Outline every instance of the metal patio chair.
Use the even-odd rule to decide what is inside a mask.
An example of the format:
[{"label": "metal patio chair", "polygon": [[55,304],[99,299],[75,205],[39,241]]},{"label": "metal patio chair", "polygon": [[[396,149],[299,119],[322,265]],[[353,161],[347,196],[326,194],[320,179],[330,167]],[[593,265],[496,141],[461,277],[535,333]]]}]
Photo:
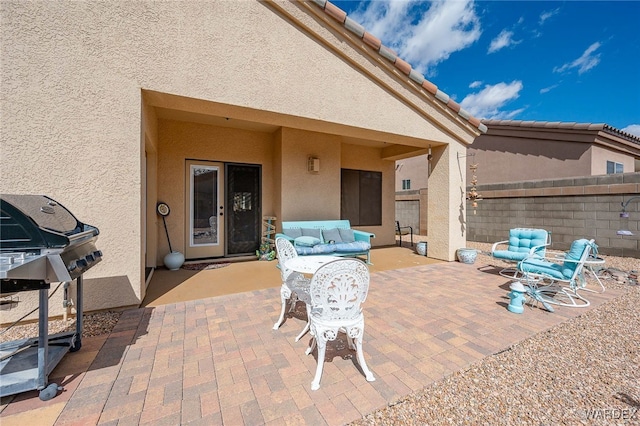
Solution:
[{"label": "metal patio chair", "polygon": [[547,258],[542,258],[535,256],[531,256],[518,263],[517,270],[521,277],[521,281],[531,289],[544,302],[561,306],[576,307],[588,307],[591,303],[577,292],[583,287],[581,280],[584,280],[583,271],[585,262],[592,250],[596,249],[595,240],[579,239],[572,242],[570,249],[563,257]]},{"label": "metal patio chair", "polygon": [[396,229],[395,232],[396,236],[399,236],[399,246],[402,246],[402,237],[405,235],[410,235],[410,238],[411,246],[413,246],[413,230],[412,226],[400,226],[400,222],[399,221],[395,221],[396,225]]},{"label": "metal patio chair", "polygon": [[311,304],[309,311],[310,330],[313,338],[306,352],[308,356],[317,346],[317,366],[314,378],[311,384],[311,390],[319,390],[325,357],[327,341],[335,341],[341,331],[345,333],[350,349],[355,350],[358,362],[368,382],[376,379],[367,367],[362,350],[362,343],[364,332],[364,316],[361,305],[367,297],[370,278],[369,271],[365,263],[358,259],[338,259],[319,268],[311,280],[310,289]]},{"label": "metal patio chair", "polygon": [[[500,241],[493,244],[491,250],[491,256],[496,259],[510,263],[516,264],[530,257],[544,258],[546,254],[546,247],[551,244],[551,234],[547,231],[543,229],[521,228],[514,228],[509,231],[509,239],[504,241]],[[507,278],[517,278],[518,271],[516,266],[502,269],[499,274]]]}]

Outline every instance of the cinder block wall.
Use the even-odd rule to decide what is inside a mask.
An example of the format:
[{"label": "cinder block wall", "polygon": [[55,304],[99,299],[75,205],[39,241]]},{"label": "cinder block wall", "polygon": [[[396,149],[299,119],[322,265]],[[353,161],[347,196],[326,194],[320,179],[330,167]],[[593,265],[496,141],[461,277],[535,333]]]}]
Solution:
[{"label": "cinder block wall", "polygon": [[[548,180],[527,181],[504,184],[477,185],[478,192],[483,198],[479,203],[475,216],[468,202],[467,207],[467,241],[496,242],[508,239],[509,228],[521,227],[544,228],[552,233],[552,249],[565,250],[569,248],[571,242],[578,238],[594,238],[601,254],[640,258],[640,198],[636,198],[628,203],[626,210],[629,214],[629,220],[620,219],[621,204],[631,198],[640,196],[640,172],[622,174]],[[630,230],[635,235],[621,237],[615,233],[622,228]]]},{"label": "cinder block wall", "polygon": [[428,190],[426,188],[418,190],[396,192],[395,203],[395,220],[399,221],[401,226],[411,226],[415,235],[427,235]]}]

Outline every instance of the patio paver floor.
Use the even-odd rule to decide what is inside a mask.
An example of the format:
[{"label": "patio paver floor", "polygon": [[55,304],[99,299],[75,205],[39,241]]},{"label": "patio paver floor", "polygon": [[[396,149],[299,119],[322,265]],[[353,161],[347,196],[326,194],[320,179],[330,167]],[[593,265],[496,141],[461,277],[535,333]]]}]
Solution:
[{"label": "patio paver floor", "polygon": [[[50,401],[40,401],[34,391],[16,396],[1,414],[3,426],[37,420],[39,425],[135,424],[173,425],[178,424],[293,424],[336,425],[348,423],[380,408],[533,335],[596,307],[621,293],[610,289],[602,294],[588,293],[591,306],[587,308],[558,307],[554,313],[528,306],[521,316],[506,310],[509,280],[478,264],[471,265],[449,262],[373,273],[368,297],[364,305],[366,322],[364,345],[365,358],[377,380],[367,383],[349,350],[329,345],[320,390],[311,391],[310,386],[316,366],[315,353],[306,357],[305,350],[311,338],[307,335],[297,343],[293,341],[305,323],[299,318],[288,318],[279,330],[271,330],[280,309],[279,287],[191,301],[125,311],[111,335],[85,339],[82,350],[66,356],[49,378],[65,385],[65,390]],[[87,358],[94,357],[89,369]]]}]

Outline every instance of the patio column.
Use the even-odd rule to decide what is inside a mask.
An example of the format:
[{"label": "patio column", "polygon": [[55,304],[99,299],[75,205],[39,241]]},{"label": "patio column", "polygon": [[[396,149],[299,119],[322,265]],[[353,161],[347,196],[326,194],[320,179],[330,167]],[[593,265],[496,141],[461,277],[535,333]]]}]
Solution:
[{"label": "patio column", "polygon": [[466,159],[466,146],[459,143],[451,143],[433,149],[432,170],[431,174],[428,178],[428,209],[427,226],[429,246],[428,251],[430,257],[448,261],[454,261],[456,249],[466,246]]}]

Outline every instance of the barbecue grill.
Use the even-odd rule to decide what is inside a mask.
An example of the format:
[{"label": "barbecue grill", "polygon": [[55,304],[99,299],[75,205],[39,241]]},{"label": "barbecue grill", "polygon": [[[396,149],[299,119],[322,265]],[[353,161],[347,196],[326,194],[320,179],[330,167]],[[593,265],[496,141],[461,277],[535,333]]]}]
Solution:
[{"label": "barbecue grill", "polygon": [[[66,208],[54,200],[44,195],[1,194],[0,199],[0,296],[5,297],[21,291],[39,291],[39,330],[38,337],[0,344],[0,397],[34,389],[40,390],[40,400],[52,399],[60,388],[55,383],[47,385],[48,375],[68,351],[78,351],[81,346],[82,324],[82,275],[102,260],[102,253],[95,245],[99,232],[96,227],[82,223]],[[52,282],[66,283],[76,280],[76,332],[48,335],[48,293]]]}]

